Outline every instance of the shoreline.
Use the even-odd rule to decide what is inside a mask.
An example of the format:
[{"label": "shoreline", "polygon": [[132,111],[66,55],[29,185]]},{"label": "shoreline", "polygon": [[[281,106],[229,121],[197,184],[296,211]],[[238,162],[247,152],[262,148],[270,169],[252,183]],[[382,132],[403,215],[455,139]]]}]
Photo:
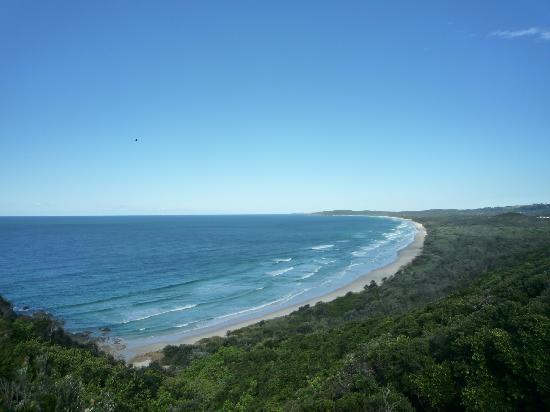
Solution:
[{"label": "shoreline", "polygon": [[148,366],[152,361],[161,358],[160,351],[166,346],[170,345],[193,344],[205,338],[217,336],[225,337],[227,333],[262,321],[285,316],[306,305],[314,306],[318,302],[329,302],[345,295],[350,292],[354,293],[361,292],[373,280],[380,284],[383,278],[389,278],[399,271],[403,267],[415,259],[421,253],[427,232],[423,225],[410,219],[404,219],[412,222],[417,230],[413,241],[407,246],[399,251],[396,260],[383,267],[368,272],[352,282],[324,295],[253,318],[236,322],[231,324],[214,326],[209,328],[205,328],[198,333],[174,337],[166,336],[157,342],[127,347],[123,349],[110,347],[102,348],[116,357],[125,359],[127,363],[136,367]]}]

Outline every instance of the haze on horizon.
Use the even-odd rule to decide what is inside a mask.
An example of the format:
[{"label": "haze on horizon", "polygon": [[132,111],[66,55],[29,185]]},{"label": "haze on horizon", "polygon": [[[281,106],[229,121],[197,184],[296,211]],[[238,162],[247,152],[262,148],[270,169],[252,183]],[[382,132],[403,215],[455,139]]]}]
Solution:
[{"label": "haze on horizon", "polygon": [[414,210],[433,208],[465,208],[550,202],[550,3],[545,1],[421,2],[399,1],[390,3],[355,1],[197,2],[32,2],[4,1],[0,7],[0,215],[165,214],[303,212],[336,209]]}]

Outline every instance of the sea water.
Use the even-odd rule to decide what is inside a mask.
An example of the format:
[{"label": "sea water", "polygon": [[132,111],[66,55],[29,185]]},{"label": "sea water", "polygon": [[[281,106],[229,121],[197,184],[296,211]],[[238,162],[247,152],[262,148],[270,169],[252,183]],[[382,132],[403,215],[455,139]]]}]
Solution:
[{"label": "sea water", "polygon": [[413,241],[416,230],[411,221],[384,217],[300,215],[241,215],[237,216],[137,216],[115,217],[0,217],[0,294],[12,301],[19,312],[46,311],[63,320],[67,329],[76,332],[110,330],[111,335],[131,340],[181,333],[191,333],[221,324],[252,318],[326,294],[353,281],[368,272],[391,263],[397,256],[397,252]]}]

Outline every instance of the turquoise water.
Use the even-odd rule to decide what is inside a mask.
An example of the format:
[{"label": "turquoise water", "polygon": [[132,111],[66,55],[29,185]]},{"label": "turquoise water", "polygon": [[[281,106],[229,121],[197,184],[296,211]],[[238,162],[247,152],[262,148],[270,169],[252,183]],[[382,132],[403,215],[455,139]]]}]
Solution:
[{"label": "turquoise water", "polygon": [[274,215],[250,215],[246,216],[177,216],[0,218],[0,293],[12,301],[20,312],[45,310],[62,319],[70,331],[99,333],[100,328],[109,328],[111,335],[128,339],[196,332],[202,328],[251,318],[325,294],[350,282],[369,271],[388,264],[396,258],[397,252],[414,240],[415,228],[411,222],[392,218],[354,216]]}]

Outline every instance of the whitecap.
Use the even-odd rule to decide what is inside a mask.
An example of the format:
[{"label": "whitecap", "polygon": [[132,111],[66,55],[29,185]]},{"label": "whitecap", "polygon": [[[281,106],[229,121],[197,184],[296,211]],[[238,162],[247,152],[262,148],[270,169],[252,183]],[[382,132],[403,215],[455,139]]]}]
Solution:
[{"label": "whitecap", "polygon": [[197,306],[197,304],[191,304],[175,308],[168,310],[156,313],[138,318],[127,320],[120,323],[125,324],[130,323],[132,322],[145,320],[154,317],[169,313],[175,312],[182,311],[193,308]]},{"label": "whitecap", "polygon": [[194,321],[192,321],[184,323],[185,324],[175,325],[176,328],[180,328],[188,326],[192,324],[198,323],[200,321],[198,320]]},{"label": "whitecap", "polygon": [[276,258],[272,260],[276,263],[285,262],[290,262],[292,259],[292,257],[288,258]]},{"label": "whitecap", "polygon": [[320,260],[315,259],[314,262],[319,263],[325,265],[336,262],[336,260],[324,257],[321,257]]},{"label": "whitecap", "polygon": [[334,245],[332,244],[323,244],[325,245],[320,245],[311,247],[310,249],[313,250],[322,250],[334,247]]},{"label": "whitecap", "polygon": [[294,269],[294,267],[288,267],[290,268],[286,268],[269,272],[267,272],[265,273],[271,276],[278,276],[288,272]]},{"label": "whitecap", "polygon": [[385,240],[376,242],[372,244],[362,247],[359,249],[350,253],[356,257],[363,257],[367,255],[370,252],[374,250],[379,248],[385,244],[386,244],[390,241],[387,239]]},{"label": "whitecap", "polygon": [[319,266],[311,272],[307,273],[299,279],[306,279],[316,274],[321,268],[321,266]]},{"label": "whitecap", "polygon": [[249,308],[236,312],[219,316],[214,319],[222,319],[250,312],[259,310],[264,308],[268,306],[274,305],[280,303],[285,303],[294,298],[310,290],[311,289],[304,289],[297,293],[293,294],[291,293],[279,299],[257,306]]}]

